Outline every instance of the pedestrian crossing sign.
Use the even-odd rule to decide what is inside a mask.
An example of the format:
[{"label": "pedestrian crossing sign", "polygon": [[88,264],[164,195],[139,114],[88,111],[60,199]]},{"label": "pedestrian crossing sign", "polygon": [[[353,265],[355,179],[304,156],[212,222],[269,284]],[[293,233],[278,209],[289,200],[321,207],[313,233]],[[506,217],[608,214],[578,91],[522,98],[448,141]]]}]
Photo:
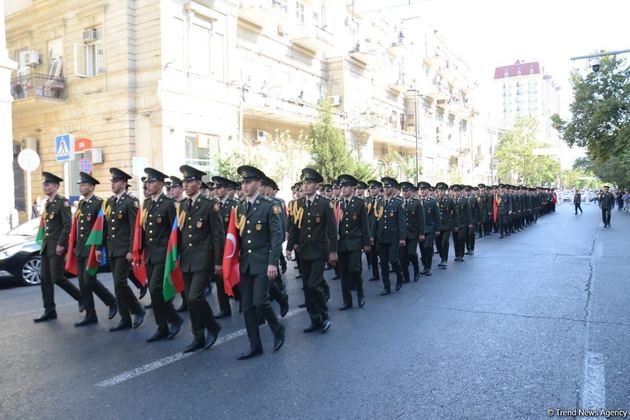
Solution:
[{"label": "pedestrian crossing sign", "polygon": [[68,161],[73,160],[73,152],[74,136],[71,134],[63,134],[55,137],[56,161],[60,162],[64,162]]}]

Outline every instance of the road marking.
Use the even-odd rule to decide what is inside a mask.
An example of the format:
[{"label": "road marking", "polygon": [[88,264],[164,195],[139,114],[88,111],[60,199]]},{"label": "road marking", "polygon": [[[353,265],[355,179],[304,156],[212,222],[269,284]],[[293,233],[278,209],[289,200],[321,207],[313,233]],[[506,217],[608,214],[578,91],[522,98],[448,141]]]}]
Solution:
[{"label": "road marking", "polygon": [[[32,309],[34,310],[30,310],[11,314],[11,315],[8,316],[18,316],[30,314],[43,312],[43,309]],[[76,306],[78,304],[75,302],[69,302],[71,303],[60,304],[56,305],[56,308],[74,305]]]},{"label": "road marking", "polygon": [[[588,351],[585,355],[584,368],[584,374],[583,383],[579,408],[587,410],[602,410],[606,408],[605,404],[606,400],[605,393],[605,366],[602,354]],[[602,419],[605,417],[588,417],[591,419],[595,418]],[[587,417],[579,417],[584,419]]]},{"label": "road marking", "polygon": [[[202,354],[203,350],[198,352],[188,353],[185,354],[180,352],[174,354],[117,375],[111,378],[96,383],[95,386],[102,387],[109,387],[120,384],[150,372],[166,366],[196,354]],[[219,337],[213,347],[215,347],[242,336],[246,334],[246,329],[240,329],[229,334]],[[305,311],[305,308],[299,308],[288,312],[284,319],[292,317]]]}]

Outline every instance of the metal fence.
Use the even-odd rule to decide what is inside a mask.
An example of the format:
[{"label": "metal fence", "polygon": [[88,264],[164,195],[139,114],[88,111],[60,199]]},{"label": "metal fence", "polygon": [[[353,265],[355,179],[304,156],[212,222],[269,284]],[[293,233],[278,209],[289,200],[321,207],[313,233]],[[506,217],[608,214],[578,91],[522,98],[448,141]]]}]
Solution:
[{"label": "metal fence", "polygon": [[12,97],[17,100],[32,97],[41,97],[57,99],[65,99],[66,90],[65,79],[61,77],[56,77],[43,74],[38,74],[31,74],[14,77],[11,82]]}]

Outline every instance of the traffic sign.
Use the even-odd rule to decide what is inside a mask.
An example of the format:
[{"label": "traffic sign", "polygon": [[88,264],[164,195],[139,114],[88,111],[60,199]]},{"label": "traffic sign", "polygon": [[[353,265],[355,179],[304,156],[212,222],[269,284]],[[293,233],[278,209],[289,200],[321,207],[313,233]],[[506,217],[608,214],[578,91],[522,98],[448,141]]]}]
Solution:
[{"label": "traffic sign", "polygon": [[74,141],[74,151],[75,153],[82,152],[84,151],[92,148],[92,140],[88,138],[79,138]]},{"label": "traffic sign", "polygon": [[56,161],[61,162],[66,162],[74,159],[73,155],[74,137],[72,134],[63,134],[55,137]]},{"label": "traffic sign", "polygon": [[90,159],[83,158],[79,160],[79,170],[82,172],[89,173],[91,174],[93,167],[93,165]]},{"label": "traffic sign", "polygon": [[23,149],[18,155],[18,163],[21,168],[27,172],[31,172],[38,168],[40,161],[39,155],[34,150],[30,149]]}]

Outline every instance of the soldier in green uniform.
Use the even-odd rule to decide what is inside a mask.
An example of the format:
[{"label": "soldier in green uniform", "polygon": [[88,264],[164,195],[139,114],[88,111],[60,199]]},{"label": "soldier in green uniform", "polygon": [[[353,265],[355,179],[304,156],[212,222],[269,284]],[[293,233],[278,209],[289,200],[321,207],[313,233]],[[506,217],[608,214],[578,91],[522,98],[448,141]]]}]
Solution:
[{"label": "soldier in green uniform", "polygon": [[259,312],[266,321],[274,335],[274,351],[278,351],[283,346],[285,339],[285,328],[278,319],[270,303],[269,293],[270,283],[278,274],[277,264],[282,248],[283,241],[280,214],[281,209],[273,205],[270,199],[260,196],[259,191],[264,173],[255,167],[245,165],[238,168],[237,171],[241,178],[241,182],[244,198],[236,207],[236,217],[240,238],[240,288],[246,327],[250,345],[249,350],[240,356],[238,360],[246,360],[262,354],[263,350],[259,330]]},{"label": "soldier in green uniform", "polygon": [[362,181],[358,180],[357,179],[357,184],[355,188],[355,196],[358,198],[364,199],[365,197],[365,193],[368,187],[366,183]]},{"label": "soldier in green uniform", "polygon": [[[372,231],[372,226],[376,223],[375,210],[376,210],[379,192],[382,187],[382,182],[375,180],[368,180],[368,197],[366,200],[366,207],[368,218],[368,228],[371,233]],[[372,276],[369,281],[380,281],[378,254],[378,250],[376,246],[371,246],[369,251],[368,264],[372,271]]]},{"label": "soldier in green uniform", "polygon": [[40,274],[44,313],[33,321],[37,323],[57,319],[56,308],[54,298],[54,285],[57,285],[79,303],[80,311],[82,308],[80,291],[69,281],[64,276],[64,257],[67,252],[69,234],[72,222],[71,207],[69,201],[58,193],[60,183],[64,180],[49,172],[42,172],[42,185],[43,191],[47,198],[44,208],[44,212],[41,217],[44,222],[44,234],[40,252],[41,258]]},{"label": "soldier in green uniform", "polygon": [[401,248],[400,256],[403,279],[404,283],[410,283],[409,264],[412,265],[415,283],[419,280],[420,274],[418,253],[418,243],[424,241],[425,225],[425,214],[420,200],[416,197],[412,196],[414,188],[413,184],[409,182],[401,182],[400,186],[402,190],[403,204],[402,204],[405,215],[406,225],[406,235],[405,246]]},{"label": "soldier in green uniform", "polygon": [[[135,224],[139,206],[138,199],[127,192],[127,183],[132,177],[118,168],[110,168],[112,195],[107,201],[105,207],[105,217],[106,225],[104,241],[108,252],[116,297],[121,318],[120,323],[109,330],[116,331],[139,327],[144,320],[145,312],[138,300],[127,283],[131,270],[132,253]],[[132,325],[131,314],[135,315]]]},{"label": "soldier in green uniform", "polygon": [[420,200],[424,213],[424,240],[419,242],[423,266],[423,271],[420,273],[427,276],[431,276],[432,261],[434,253],[434,249],[435,233],[440,221],[440,212],[438,204],[435,198],[431,197],[429,193],[431,187],[429,183],[425,182],[420,182],[418,186],[420,190]]},{"label": "soldier in green uniform", "polygon": [[[220,209],[220,214],[223,224],[224,231],[227,232],[231,211],[239,203],[229,196],[229,190],[235,187],[233,181],[219,176],[214,176],[212,179],[215,185],[215,193]],[[221,275],[214,275],[217,291],[217,295],[220,311],[215,318],[220,319],[218,318],[228,317],[232,315],[229,298],[224,289],[223,276]],[[222,237],[222,247],[224,247],[225,237]]]},{"label": "soldier in green uniform", "polygon": [[[191,343],[183,349],[184,353],[194,352],[203,348],[208,350],[215,342],[222,327],[214,319],[211,308],[205,298],[204,292],[207,286],[211,273],[221,274],[225,233],[219,205],[216,199],[210,199],[199,194],[204,172],[185,164],[179,169],[183,176],[183,187],[187,198],[180,202],[178,213],[181,236],[181,244],[179,249],[180,265],[182,271],[188,311],[190,316],[193,339]],[[208,332],[206,340],[206,329]]]},{"label": "soldier in green uniform", "polygon": [[441,261],[437,266],[445,270],[447,266],[450,244],[449,242],[451,230],[455,236],[459,231],[459,221],[460,215],[456,204],[452,197],[447,194],[448,186],[445,182],[437,182],[436,187],[438,198],[438,203],[440,210],[440,221],[438,225],[438,230],[436,230],[436,242],[439,242],[438,247]]},{"label": "soldier in green uniform", "polygon": [[173,339],[179,331],[183,322],[181,318],[176,312],[172,303],[164,300],[163,293],[163,283],[167,248],[174,220],[177,215],[174,201],[162,193],[164,181],[167,176],[154,168],[145,168],[144,171],[147,177],[147,189],[150,196],[143,202],[143,218],[142,222],[143,234],[143,248],[149,288],[155,320],[158,328],[153,335],[147,339],[149,343],[165,339]]},{"label": "soldier in green uniform", "polygon": [[479,197],[473,193],[474,190],[472,186],[465,186],[465,196],[469,203],[471,214],[471,221],[472,227],[468,229],[466,237],[466,250],[465,254],[470,255],[474,255],[476,236],[476,232],[478,228],[481,228],[482,222],[482,211]]},{"label": "soldier in green uniform", "polygon": [[398,292],[402,287],[402,275],[399,258],[399,248],[405,246],[406,234],[406,225],[405,214],[402,206],[403,202],[401,198],[394,195],[395,188],[398,188],[398,182],[393,178],[389,177],[385,177],[381,179],[384,188],[384,196],[376,201],[374,213],[375,217],[370,231],[371,245],[377,247],[380,261],[381,273],[384,289],[381,293],[382,296],[391,294],[391,287],[389,278],[390,270],[390,263],[397,279],[395,288]]},{"label": "soldier in green uniform", "polygon": [[343,305],[339,309],[343,311],[353,307],[351,289],[357,290],[358,307],[365,306],[365,298],[361,273],[361,257],[362,251],[369,251],[370,241],[368,229],[367,212],[363,199],[354,196],[354,188],[358,181],[353,176],[345,174],[338,177],[338,182],[341,187],[341,199],[339,204],[341,213],[339,228],[339,239],[338,246],[339,268],[342,286]]},{"label": "soldier in green uniform", "polygon": [[301,272],[306,302],[306,307],[310,317],[311,323],[303,332],[308,333],[318,331],[325,333],[331,325],[329,318],[326,292],[327,286],[323,276],[326,262],[336,265],[338,240],[337,223],[330,200],[316,194],[318,184],[324,181],[322,177],[316,170],[309,168],[304,168],[301,173],[302,187],[302,197],[297,203],[297,214],[290,225],[287,246],[288,256],[293,251],[299,252],[301,260]]},{"label": "soldier in green uniform", "polygon": [[452,185],[451,189],[454,194],[454,198],[459,217],[458,222],[456,225],[458,228],[456,232],[453,228],[453,239],[455,256],[454,261],[463,263],[465,250],[466,240],[468,230],[473,228],[470,204],[469,200],[463,195],[463,185]]},{"label": "soldier in green uniform", "polygon": [[609,186],[605,185],[603,188],[604,191],[600,194],[599,201],[599,206],[602,212],[602,220],[604,224],[604,227],[610,227],[611,211],[614,206],[615,198],[613,194],[609,190]]},{"label": "soldier in green uniform", "polygon": [[[108,289],[97,279],[96,275],[91,275],[86,271],[90,248],[86,243],[103,205],[103,199],[94,195],[95,186],[100,182],[85,172],[80,172],[79,191],[83,197],[79,202],[76,216],[77,220],[77,236],[74,250],[77,261],[77,270],[82,302],[86,312],[84,319],[75,323],[76,327],[84,326],[97,323],[98,321],[95,309],[93,293],[97,295],[109,308],[108,319],[113,319],[117,312],[117,306],[116,299]],[[102,246],[98,246],[95,251],[97,259],[100,263],[102,256]]]},{"label": "soldier in green uniform", "polygon": [[499,239],[503,239],[504,237],[509,236],[508,219],[512,213],[512,207],[510,196],[506,189],[506,185],[500,183],[499,188],[499,193],[496,199],[498,211],[498,222],[500,235]]}]

